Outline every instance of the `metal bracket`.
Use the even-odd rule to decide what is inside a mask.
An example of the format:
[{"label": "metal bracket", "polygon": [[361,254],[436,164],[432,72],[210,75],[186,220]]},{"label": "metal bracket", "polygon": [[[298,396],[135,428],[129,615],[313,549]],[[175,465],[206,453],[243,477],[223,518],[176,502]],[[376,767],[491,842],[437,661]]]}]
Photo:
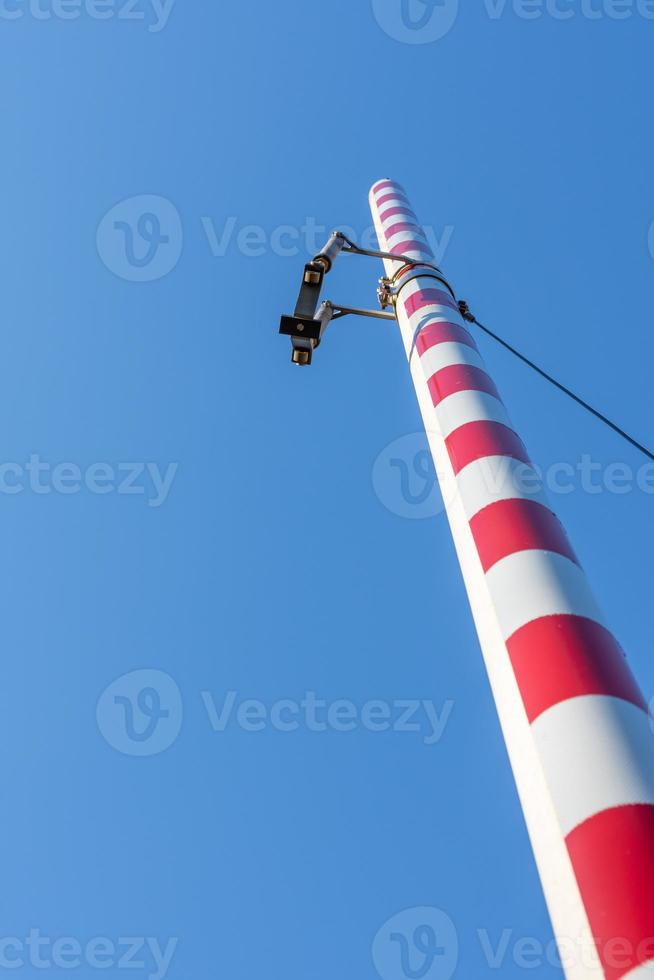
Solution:
[{"label": "metal bracket", "polygon": [[344,254],[354,254],[368,257],[385,259],[391,261],[403,263],[403,266],[412,266],[419,265],[429,267],[440,273],[440,270],[436,266],[417,260],[406,255],[398,255],[394,253],[381,251],[364,249],[359,246],[348,238],[341,232],[335,231],[334,235],[340,237],[345,243],[345,247],[341,248]]},{"label": "metal bracket", "polygon": [[396,292],[393,288],[392,280],[385,277],[379,278],[379,286],[377,293],[379,303],[382,310],[395,305],[396,299]]},{"label": "metal bracket", "polygon": [[341,252],[389,260],[401,264],[398,274],[420,266],[439,271],[435,266],[405,256],[387,252],[363,249],[339,231],[334,231],[323,249],[305,266],[297,302],[292,316],[282,316],[279,332],[291,338],[293,363],[300,365],[311,365],[313,352],[319,345],[325,330],[332,319],[338,319],[348,315],[356,315],[385,320],[395,320],[394,313],[337,305],[327,301],[319,304],[325,276],[331,271],[335,260]]},{"label": "metal bracket", "polygon": [[332,308],[332,314],[331,319],[335,320],[348,315],[356,315],[390,321],[396,321],[395,313],[385,313],[381,311],[352,307],[343,306],[339,304],[334,304],[327,300],[323,305]]}]

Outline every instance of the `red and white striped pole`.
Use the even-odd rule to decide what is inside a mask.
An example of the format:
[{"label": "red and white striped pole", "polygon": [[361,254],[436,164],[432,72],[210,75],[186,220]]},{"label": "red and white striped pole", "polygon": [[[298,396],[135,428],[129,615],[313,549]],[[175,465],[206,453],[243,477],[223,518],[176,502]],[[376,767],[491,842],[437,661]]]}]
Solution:
[{"label": "red and white striped pole", "polygon": [[381,251],[410,257],[413,263],[385,261],[387,277],[395,280],[395,307],[479,637],[562,960],[569,980],[654,978],[654,742],[647,707],[616,640],[608,630],[562,526],[548,506],[539,481],[446,282],[434,264],[434,255],[401,186],[387,178],[374,184],[369,195]]}]

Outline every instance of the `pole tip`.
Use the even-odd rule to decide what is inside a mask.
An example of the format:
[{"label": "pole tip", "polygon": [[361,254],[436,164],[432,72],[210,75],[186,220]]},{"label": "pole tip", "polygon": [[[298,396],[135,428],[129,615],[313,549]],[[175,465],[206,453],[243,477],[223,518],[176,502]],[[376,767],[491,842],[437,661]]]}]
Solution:
[{"label": "pole tip", "polygon": [[372,202],[376,203],[377,198],[380,194],[380,192],[397,190],[404,196],[406,197],[406,192],[400,183],[388,177],[384,177],[374,182],[370,189],[369,196]]}]

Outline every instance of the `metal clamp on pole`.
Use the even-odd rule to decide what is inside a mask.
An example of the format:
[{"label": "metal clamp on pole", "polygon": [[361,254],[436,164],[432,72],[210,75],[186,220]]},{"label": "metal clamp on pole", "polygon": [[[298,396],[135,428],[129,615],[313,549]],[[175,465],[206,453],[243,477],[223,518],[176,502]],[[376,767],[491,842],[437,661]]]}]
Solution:
[{"label": "metal clamp on pole", "polygon": [[432,278],[446,289],[454,301],[457,301],[453,289],[437,267],[422,263],[414,263],[413,265],[399,270],[393,278],[384,277],[379,280],[380,286],[378,290],[378,296],[380,304],[383,309],[395,304],[400,293],[407,284],[417,278]]}]

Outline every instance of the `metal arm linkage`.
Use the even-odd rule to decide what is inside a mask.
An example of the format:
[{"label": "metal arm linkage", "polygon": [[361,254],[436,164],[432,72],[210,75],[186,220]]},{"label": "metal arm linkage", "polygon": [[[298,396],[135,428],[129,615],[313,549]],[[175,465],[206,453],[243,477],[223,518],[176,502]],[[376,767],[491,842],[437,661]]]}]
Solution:
[{"label": "metal arm linkage", "polygon": [[[302,366],[311,364],[313,351],[319,346],[325,330],[331,321],[349,315],[357,315],[385,320],[395,320],[395,314],[337,304],[328,301],[320,302],[325,275],[331,271],[334,262],[340,253],[360,255],[399,262],[407,269],[416,265],[415,260],[407,256],[361,248],[339,231],[335,231],[320,252],[305,266],[300,291],[293,316],[286,315],[281,317],[280,334],[291,337],[293,363]],[[385,301],[384,306],[391,305]]]},{"label": "metal arm linkage", "polygon": [[350,315],[356,315],[371,318],[386,320],[396,321],[395,313],[386,313],[382,311],[353,307],[348,307],[331,303],[329,300],[324,305],[331,307],[333,311],[331,319],[335,320]]}]

